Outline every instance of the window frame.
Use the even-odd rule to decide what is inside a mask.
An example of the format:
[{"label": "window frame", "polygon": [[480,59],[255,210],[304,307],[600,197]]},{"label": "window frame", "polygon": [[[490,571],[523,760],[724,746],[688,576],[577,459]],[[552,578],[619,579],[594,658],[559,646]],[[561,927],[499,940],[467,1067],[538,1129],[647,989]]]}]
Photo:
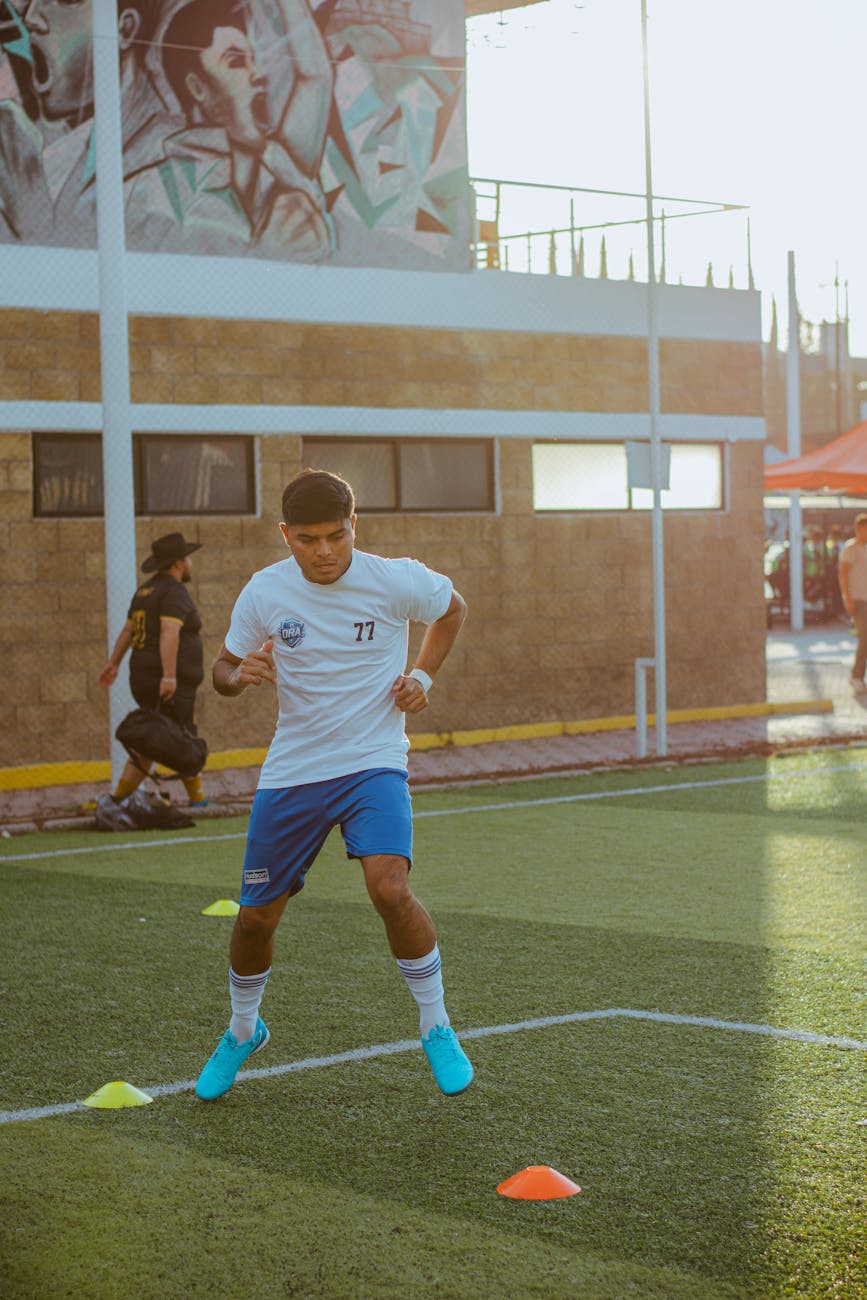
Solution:
[{"label": "window frame", "polygon": [[[302,454],[305,465],[309,462],[308,449],[317,446],[327,446],[337,443],[355,446],[388,446],[392,449],[391,476],[395,506],[359,507],[366,515],[382,514],[437,515],[496,514],[495,438],[475,435],[466,437],[456,436],[439,437],[423,436],[366,435],[358,437],[338,434],[330,435],[303,435]],[[454,445],[483,447],[485,454],[485,484],[487,504],[470,506],[447,505],[443,506],[407,507],[401,503],[401,449],[405,446],[417,447],[426,445],[443,446]]]},{"label": "window frame", "polygon": [[[134,507],[135,518],[185,517],[198,518],[256,517],[258,513],[256,435],[227,433],[172,433],[132,432]],[[146,447],[156,440],[189,443],[190,439],[201,442],[230,439],[242,443],[246,478],[245,507],[242,511],[234,508],[199,510],[187,505],[179,509],[154,509],[148,505],[144,470]],[[105,519],[104,479],[99,483],[103,498],[98,512],[72,511],[46,511],[41,508],[40,493],[43,464],[43,447],[48,440],[78,443],[94,443],[98,446],[101,466],[103,465],[104,435],[102,431],[77,431],[67,433],[61,430],[31,430],[32,481],[32,518],[37,519]]]},{"label": "window frame", "polygon": [[[256,516],[255,437],[246,434],[222,433],[185,433],[133,432],[133,473],[136,517],[158,518],[163,517],[241,517]],[[240,442],[243,446],[246,475],[246,506],[242,511],[230,506],[224,509],[197,510],[189,507],[165,509],[154,509],[147,500],[145,467],[147,447],[155,443],[175,443],[206,442],[227,439]]]},{"label": "window frame", "polygon": [[[103,440],[101,431],[87,432],[78,431],[67,433],[61,430],[33,430],[31,434],[32,482],[32,518],[49,520],[66,519],[83,520],[104,518],[105,514],[103,467],[102,453],[103,449]],[[50,511],[41,509],[40,488],[42,483],[43,449],[49,440],[67,443],[94,443],[98,450],[101,475],[99,487],[102,498],[99,510],[95,512],[74,510],[70,511]]]},{"label": "window frame", "polygon": [[[626,459],[626,442],[650,443],[649,437],[616,439],[536,438],[532,441],[531,455],[531,492],[533,496],[533,512],[535,516],[570,515],[581,515],[592,516],[629,514],[639,516],[652,513],[652,506],[636,506],[633,502],[635,492],[643,490],[631,488],[626,482],[627,505],[623,506],[604,506],[593,508],[579,506],[546,508],[536,506],[532,458],[534,447],[547,445],[580,447],[584,448],[616,446],[622,448]],[[697,446],[715,448],[719,457],[719,478],[720,504],[716,506],[699,506],[681,507],[662,504],[663,511],[672,515],[697,514],[724,514],[728,512],[730,496],[728,442],[719,438],[686,438],[680,439],[664,438],[660,441],[671,448],[673,457],[678,447]]]}]

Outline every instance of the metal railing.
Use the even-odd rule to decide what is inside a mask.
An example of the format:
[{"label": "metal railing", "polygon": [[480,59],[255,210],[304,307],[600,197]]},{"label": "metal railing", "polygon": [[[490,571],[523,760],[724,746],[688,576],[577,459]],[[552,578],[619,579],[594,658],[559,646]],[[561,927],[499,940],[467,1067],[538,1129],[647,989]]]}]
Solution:
[{"label": "metal railing", "polygon": [[[647,278],[647,262],[643,236],[646,228],[645,195],[641,193],[478,177],[471,179],[475,202],[474,264],[480,269],[641,280]],[[654,195],[654,221],[657,232],[657,274],[659,280],[754,287],[750,253],[749,219],[745,205],[713,200]],[[700,236],[678,241],[672,238],[671,223],[699,217],[718,219],[714,228],[704,222]]]}]

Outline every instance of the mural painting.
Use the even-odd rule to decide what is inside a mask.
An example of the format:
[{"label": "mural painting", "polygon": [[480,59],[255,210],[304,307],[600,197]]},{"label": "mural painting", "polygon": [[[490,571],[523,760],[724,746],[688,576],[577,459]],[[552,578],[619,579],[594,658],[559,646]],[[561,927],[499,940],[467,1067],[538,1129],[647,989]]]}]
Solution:
[{"label": "mural painting", "polygon": [[[469,268],[470,217],[464,98],[464,6],[460,0],[148,0],[117,0],[127,244],[130,250],[241,256],[348,265],[464,270]],[[92,248],[96,242],[91,0],[0,0],[0,242]]]}]

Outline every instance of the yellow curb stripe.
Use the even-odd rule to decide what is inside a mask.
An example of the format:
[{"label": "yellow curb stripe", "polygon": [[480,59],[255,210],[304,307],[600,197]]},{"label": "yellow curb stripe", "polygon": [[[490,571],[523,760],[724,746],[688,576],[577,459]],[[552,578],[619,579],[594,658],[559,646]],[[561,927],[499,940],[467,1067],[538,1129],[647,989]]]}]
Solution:
[{"label": "yellow curb stripe", "polygon": [[26,789],[39,788],[50,785],[76,784],[106,781],[112,779],[109,761],[69,761],[69,762],[27,765],[0,769],[0,790]]},{"label": "yellow curb stripe", "polygon": [[[622,715],[562,722],[547,722],[441,733],[424,733],[411,736],[411,750],[418,752],[440,748],[589,734],[636,728],[636,715]],[[112,780],[109,761],[72,761],[0,768],[0,791],[31,789],[54,785],[68,785],[107,782]],[[805,701],[762,703],[674,710],[667,711],[667,720],[671,724],[755,717],[826,713],[833,713],[833,700],[821,699]],[[267,753],[266,748],[247,748],[210,753],[205,771],[223,770],[261,765]],[[647,714],[648,725],[655,725],[655,714]]]}]

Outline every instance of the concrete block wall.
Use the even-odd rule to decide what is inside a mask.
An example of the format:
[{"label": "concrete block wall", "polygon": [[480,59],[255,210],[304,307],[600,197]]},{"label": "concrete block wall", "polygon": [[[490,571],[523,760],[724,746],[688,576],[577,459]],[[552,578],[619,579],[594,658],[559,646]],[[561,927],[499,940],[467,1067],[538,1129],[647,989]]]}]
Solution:
[{"label": "concrete block wall", "polygon": [[[489,515],[372,515],[359,521],[358,546],[388,555],[412,555],[449,574],[470,605],[469,621],[436,689],[434,706],[410,725],[414,731],[438,731],[618,715],[633,712],[633,660],[653,653],[650,517],[642,514],[538,515],[532,510],[531,439],[499,440],[500,513]],[[640,338],[133,316],[130,323],[133,401],[536,410],[643,411],[646,407],[646,350]],[[0,570],[3,574],[0,643],[7,667],[7,688],[0,710],[0,767],[106,757],[107,702],[95,679],[117,630],[105,627],[105,563],[102,521],[33,519],[30,433],[0,433]],[[748,441],[730,447],[731,497],[727,512],[665,516],[670,707],[753,702],[764,698],[764,612],[762,592],[762,446]],[[283,484],[301,466],[301,436],[289,432],[259,438],[261,517],[140,519],[136,523],[139,563],[156,535],[178,529],[204,546],[194,557],[193,595],[203,615],[207,663],[219,648],[235,596],[253,571],[286,555],[276,524]],[[97,318],[84,312],[0,311],[0,400],[98,401],[99,357]],[[761,415],[760,344],[668,339],[661,352],[663,410],[684,413]],[[275,717],[273,698],[251,691],[241,700],[223,700],[205,686],[200,694],[199,723],[213,751],[266,745]]]},{"label": "concrete block wall", "polygon": [[[646,347],[641,338],[462,329],[453,330],[133,315],[130,319],[131,398],[134,403],[334,405],[555,411],[644,412],[647,406]],[[98,317],[88,313],[16,310],[0,310],[0,400],[100,401]],[[758,344],[707,340],[663,339],[660,346],[661,408],[668,413],[754,415],[762,412],[762,358]]]}]

